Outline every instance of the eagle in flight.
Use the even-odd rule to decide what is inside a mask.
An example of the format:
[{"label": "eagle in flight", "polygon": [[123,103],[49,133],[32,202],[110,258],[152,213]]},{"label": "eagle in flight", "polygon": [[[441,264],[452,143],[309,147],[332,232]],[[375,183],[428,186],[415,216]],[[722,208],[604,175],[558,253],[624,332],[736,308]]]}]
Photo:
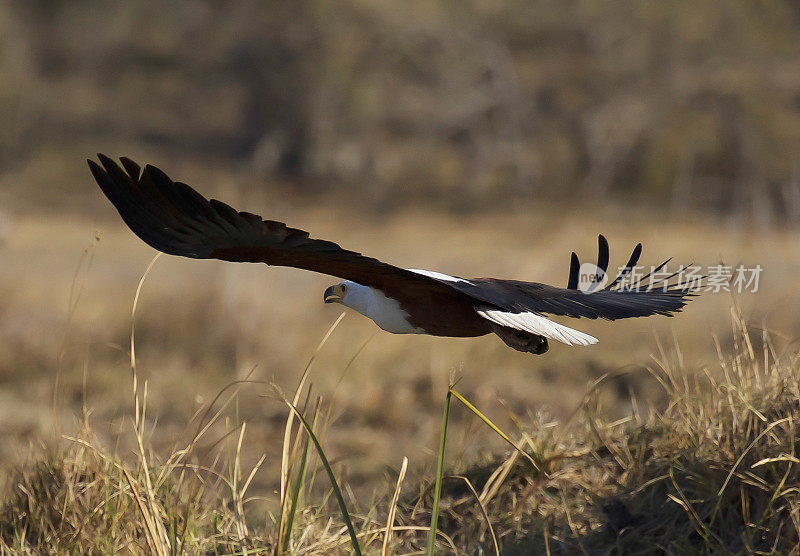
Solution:
[{"label": "eagle in flight", "polygon": [[[383,331],[453,337],[474,337],[494,333],[509,346],[519,351],[541,354],[548,350],[548,339],[571,345],[589,345],[598,342],[594,337],[550,320],[545,315],[609,320],[654,315],[670,315],[681,310],[693,293],[685,285],[668,283],[675,275],[641,286],[650,275],[625,283],[642,254],[639,243],[618,276],[609,285],[599,286],[609,265],[608,242],[599,235],[599,254],[595,274],[587,291],[578,288],[581,263],[573,252],[567,288],[532,282],[486,278],[462,278],[432,271],[400,268],[343,248],[331,241],[310,238],[308,233],[248,212],[239,212],[221,201],[208,200],[183,182],[173,182],[163,171],[149,164],[143,169],[129,158],[121,158],[122,167],[108,157],[98,153],[100,164],[87,160],[95,180],[132,231],[147,244],[164,253],[186,257],[293,267],[335,276],[344,280],[324,291],[324,303],[340,303],[372,319]],[[665,267],[666,260],[651,275]]]}]

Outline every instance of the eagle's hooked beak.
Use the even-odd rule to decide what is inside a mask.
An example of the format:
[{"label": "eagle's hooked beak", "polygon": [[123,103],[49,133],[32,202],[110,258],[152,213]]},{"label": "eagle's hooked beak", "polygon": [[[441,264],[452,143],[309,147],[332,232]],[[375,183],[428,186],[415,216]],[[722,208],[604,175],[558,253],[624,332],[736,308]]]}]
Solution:
[{"label": "eagle's hooked beak", "polygon": [[337,302],[341,303],[345,293],[345,287],[341,284],[336,284],[338,285],[331,286],[326,289],[324,293],[324,303],[332,303]]}]

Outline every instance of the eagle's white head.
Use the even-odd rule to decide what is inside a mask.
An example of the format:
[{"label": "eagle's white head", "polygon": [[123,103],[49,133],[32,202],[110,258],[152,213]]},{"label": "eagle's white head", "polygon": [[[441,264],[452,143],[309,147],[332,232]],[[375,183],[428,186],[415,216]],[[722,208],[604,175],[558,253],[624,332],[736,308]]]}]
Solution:
[{"label": "eagle's white head", "polygon": [[340,303],[354,310],[371,319],[381,328],[391,333],[426,333],[420,328],[413,327],[408,321],[408,313],[402,309],[398,301],[387,296],[379,290],[350,281],[345,281],[325,289],[324,295],[324,303]]},{"label": "eagle's white head", "polygon": [[369,289],[364,286],[355,283],[351,281],[346,281],[329,287],[324,291],[324,303],[340,303],[352,308],[351,301],[358,297],[363,297],[362,290]]}]

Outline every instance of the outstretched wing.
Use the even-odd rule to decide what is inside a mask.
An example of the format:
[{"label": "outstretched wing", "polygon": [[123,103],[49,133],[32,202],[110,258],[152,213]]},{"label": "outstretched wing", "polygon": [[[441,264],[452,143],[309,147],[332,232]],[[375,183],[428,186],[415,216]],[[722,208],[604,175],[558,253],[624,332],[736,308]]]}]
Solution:
[{"label": "outstretched wing", "polygon": [[[635,269],[643,246],[637,244],[627,264],[610,284],[604,288],[589,289],[585,292],[577,289],[580,263],[576,254],[572,254],[570,275],[567,289],[539,283],[481,278],[462,282],[453,282],[452,286],[484,304],[502,309],[512,315],[530,313],[593,319],[601,318],[609,320],[656,315],[671,316],[682,309],[694,294],[686,285],[669,283],[678,273],[646,283],[648,278],[659,275],[669,260],[654,268],[651,273],[626,284],[625,279]],[[597,281],[606,273],[609,260],[609,251],[606,239],[601,235],[599,239],[599,254],[597,266]]]},{"label": "outstretched wing", "polygon": [[[546,320],[540,314],[575,317],[614,319],[660,314],[669,315],[680,310],[692,294],[678,285],[647,289],[622,287],[623,279],[638,261],[641,245],[637,246],[625,270],[605,289],[588,293],[577,290],[579,262],[574,252],[568,288],[560,288],[538,283],[492,279],[459,279],[436,273],[406,270],[342,248],[334,242],[310,238],[307,232],[246,212],[239,212],[219,201],[206,199],[186,184],[174,182],[161,170],[149,165],[143,170],[130,159],[122,158],[122,169],[111,158],[98,154],[102,167],[89,159],[89,166],[99,186],[134,233],[155,249],[170,254],[200,259],[207,258],[238,262],[255,262],[299,268],[339,277],[380,290],[403,305],[416,300],[421,310],[435,313],[438,302],[457,301],[456,306],[473,307],[480,316],[501,325],[528,331],[568,343],[594,343],[594,338]],[[600,254],[597,267],[605,273],[608,263],[608,243],[600,235]],[[418,303],[422,299],[437,303]]]},{"label": "outstretched wing", "polygon": [[105,155],[97,154],[102,166],[89,159],[88,164],[99,186],[134,233],[153,248],[168,254],[200,259],[215,259],[237,262],[255,262],[299,268],[339,277],[382,290],[390,297],[402,301],[411,297],[429,295],[459,297],[464,296],[439,280],[403,269],[345,249],[330,241],[310,238],[307,232],[246,212],[238,212],[223,202],[205,198],[186,184],[174,182],[158,168],[147,164],[143,171],[131,159],[121,158],[123,169]]}]

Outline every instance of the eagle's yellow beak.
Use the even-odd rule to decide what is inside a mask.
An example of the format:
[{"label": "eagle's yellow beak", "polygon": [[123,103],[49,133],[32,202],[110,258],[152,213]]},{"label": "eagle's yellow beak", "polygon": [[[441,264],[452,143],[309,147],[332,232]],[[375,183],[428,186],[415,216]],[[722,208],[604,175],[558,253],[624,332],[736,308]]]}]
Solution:
[{"label": "eagle's yellow beak", "polygon": [[326,289],[324,293],[324,303],[332,303],[336,302],[341,303],[344,296],[346,290],[344,285],[340,284],[337,284]]}]

